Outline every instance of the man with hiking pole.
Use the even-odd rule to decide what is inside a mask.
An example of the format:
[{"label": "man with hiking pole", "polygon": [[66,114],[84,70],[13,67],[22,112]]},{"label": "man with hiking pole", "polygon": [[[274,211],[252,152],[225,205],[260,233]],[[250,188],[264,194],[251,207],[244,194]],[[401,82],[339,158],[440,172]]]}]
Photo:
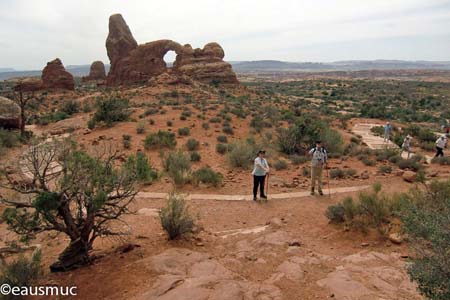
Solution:
[{"label": "man with hiking pole", "polygon": [[320,195],[323,195],[322,186],[323,186],[322,179],[322,175],[323,169],[327,164],[327,153],[326,149],[322,146],[322,142],[317,140],[316,146],[307,153],[312,156],[311,163],[311,195],[315,195],[315,184],[318,180],[318,191]]}]

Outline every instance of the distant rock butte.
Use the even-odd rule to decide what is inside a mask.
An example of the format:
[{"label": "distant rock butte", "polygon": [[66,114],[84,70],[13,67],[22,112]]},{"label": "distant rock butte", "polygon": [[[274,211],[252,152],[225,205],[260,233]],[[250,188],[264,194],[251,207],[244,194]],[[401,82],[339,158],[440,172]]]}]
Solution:
[{"label": "distant rock butte", "polygon": [[61,89],[74,90],[74,80],[73,75],[66,71],[60,59],[56,58],[55,60],[48,62],[46,66],[42,72],[42,77],[43,87],[46,89]]},{"label": "distant rock butte", "polygon": [[[171,40],[160,40],[138,45],[123,17],[119,14],[113,14],[109,20],[109,33],[106,42],[107,53],[111,63],[111,67],[107,77],[107,84],[112,86],[123,85],[127,85],[139,83],[146,83],[151,79],[167,72],[171,73],[178,77],[184,75],[194,80],[207,83],[238,84],[238,80],[230,64],[224,61],[224,52],[221,46],[217,43],[208,43],[202,48],[193,49],[189,43],[183,46],[176,42]],[[177,55],[172,68],[168,68],[164,60],[165,54],[170,51],[174,51]]]},{"label": "distant rock butte", "polygon": [[94,61],[91,65],[89,75],[82,78],[83,83],[84,82],[95,81],[102,81],[106,79],[105,64],[101,61]]}]

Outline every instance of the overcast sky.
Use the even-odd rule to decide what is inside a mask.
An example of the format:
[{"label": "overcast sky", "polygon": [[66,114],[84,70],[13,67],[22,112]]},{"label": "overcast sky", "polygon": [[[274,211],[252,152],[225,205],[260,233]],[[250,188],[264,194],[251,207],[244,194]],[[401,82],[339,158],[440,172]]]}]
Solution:
[{"label": "overcast sky", "polygon": [[202,47],[206,42],[217,41],[225,48],[226,60],[251,60],[272,59],[290,61],[325,61],[369,59],[450,60],[450,1],[432,0],[239,0],[126,0],[0,0],[0,67],[9,67],[19,69],[42,69],[46,62],[57,57],[61,58],[65,65],[86,64],[99,59],[109,64],[104,43],[108,33],[108,16],[114,13],[121,13],[139,44],[163,38],[172,39],[182,44],[189,43],[194,47]]}]

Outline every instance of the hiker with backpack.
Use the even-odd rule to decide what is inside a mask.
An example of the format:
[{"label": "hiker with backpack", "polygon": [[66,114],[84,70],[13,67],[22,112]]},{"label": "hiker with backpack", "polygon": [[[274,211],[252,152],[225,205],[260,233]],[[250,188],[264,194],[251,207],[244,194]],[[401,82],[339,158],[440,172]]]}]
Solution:
[{"label": "hiker with backpack", "polygon": [[402,155],[403,151],[407,151],[407,159],[411,158],[410,157],[411,142],[412,138],[412,137],[408,134],[405,138],[401,147],[400,157]]},{"label": "hiker with backpack", "polygon": [[327,164],[327,160],[328,158],[326,149],[322,145],[322,141],[317,141],[315,147],[311,149],[308,153],[312,157],[311,160],[311,195],[315,195],[315,184],[318,180],[318,191],[320,195],[323,195],[322,186],[323,186],[322,181],[322,173],[323,169]]},{"label": "hiker with backpack", "polygon": [[392,124],[391,126],[390,122],[387,122],[385,126],[384,124],[384,142],[388,142],[390,140],[390,136],[392,129]]},{"label": "hiker with backpack", "polygon": [[439,157],[439,156],[443,157],[444,155],[443,149],[447,147],[447,144],[448,140],[446,135],[441,135],[436,141],[436,153],[435,157]]},{"label": "hiker with backpack", "polygon": [[259,155],[255,158],[254,163],[254,168],[252,172],[254,178],[253,193],[253,201],[257,201],[257,196],[258,186],[260,190],[260,198],[263,199],[267,200],[267,196],[265,194],[264,190],[266,177],[269,173],[270,169],[266,159],[264,158],[265,154],[265,150],[260,150],[257,155]]}]

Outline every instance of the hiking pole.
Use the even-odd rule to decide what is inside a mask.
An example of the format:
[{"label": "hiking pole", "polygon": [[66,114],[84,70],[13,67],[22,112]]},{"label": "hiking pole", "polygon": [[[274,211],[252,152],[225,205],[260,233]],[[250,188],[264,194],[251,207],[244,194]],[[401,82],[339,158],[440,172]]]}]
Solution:
[{"label": "hiking pole", "polygon": [[328,184],[328,189],[329,193],[328,194],[330,199],[331,197],[330,182],[330,178],[328,164],[326,167],[327,172]]},{"label": "hiking pole", "polygon": [[269,184],[269,173],[267,173],[266,176],[266,182],[267,180],[266,185],[266,197],[267,197],[266,201],[268,200]]}]

